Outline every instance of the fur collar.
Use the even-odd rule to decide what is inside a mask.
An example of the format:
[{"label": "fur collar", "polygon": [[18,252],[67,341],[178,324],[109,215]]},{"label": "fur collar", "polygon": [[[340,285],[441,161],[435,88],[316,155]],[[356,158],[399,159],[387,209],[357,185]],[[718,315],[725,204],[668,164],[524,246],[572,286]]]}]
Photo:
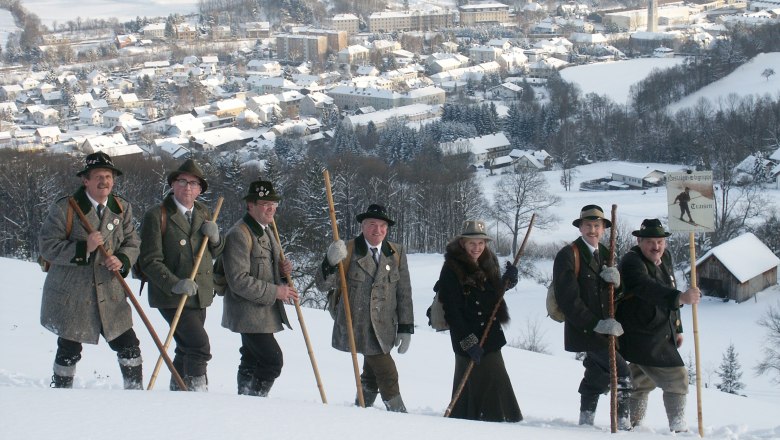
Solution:
[{"label": "fur collar", "polygon": [[491,283],[497,290],[501,287],[498,263],[497,259],[490,249],[486,248],[476,263],[474,262],[460,245],[457,239],[447,244],[445,255],[445,264],[455,272],[462,285],[474,287],[478,289],[484,289],[486,283]]}]

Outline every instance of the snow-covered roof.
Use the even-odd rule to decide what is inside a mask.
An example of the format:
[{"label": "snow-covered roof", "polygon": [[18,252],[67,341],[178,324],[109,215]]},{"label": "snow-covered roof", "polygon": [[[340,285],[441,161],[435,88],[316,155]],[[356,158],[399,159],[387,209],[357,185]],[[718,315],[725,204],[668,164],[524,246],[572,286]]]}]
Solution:
[{"label": "snow-covered roof", "polygon": [[713,248],[695,262],[698,266],[711,256],[715,256],[725,267],[728,271],[738,279],[741,284],[771,269],[780,265],[780,258],[774,255],[771,250],[752,233],[746,233],[740,236]]}]

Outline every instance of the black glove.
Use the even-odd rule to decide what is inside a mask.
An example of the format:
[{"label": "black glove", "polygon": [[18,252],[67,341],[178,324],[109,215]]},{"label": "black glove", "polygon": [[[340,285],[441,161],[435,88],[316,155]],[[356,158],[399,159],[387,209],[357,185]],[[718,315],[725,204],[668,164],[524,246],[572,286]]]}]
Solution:
[{"label": "black glove", "polygon": [[506,290],[512,289],[517,285],[518,281],[518,268],[508,261],[506,263],[505,271],[502,277],[502,281],[506,287]]},{"label": "black glove", "polygon": [[480,365],[481,358],[484,352],[483,348],[479,344],[475,344],[470,347],[466,350],[467,354],[471,357],[475,364]]}]

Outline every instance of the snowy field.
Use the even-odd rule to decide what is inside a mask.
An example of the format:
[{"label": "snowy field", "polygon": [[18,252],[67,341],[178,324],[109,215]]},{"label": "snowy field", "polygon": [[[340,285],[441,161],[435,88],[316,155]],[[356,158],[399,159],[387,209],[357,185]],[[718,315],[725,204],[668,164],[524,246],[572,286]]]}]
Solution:
[{"label": "snowy field", "polygon": [[566,81],[575,83],[579,86],[583,96],[589,93],[609,96],[616,104],[626,105],[629,101],[629,93],[630,87],[645,78],[655,69],[666,69],[683,62],[683,58],[639,58],[630,60],[590,64],[566,68],[560,71],[561,77]]},{"label": "snowy field", "polygon": [[22,0],[23,5],[28,11],[37,15],[43,24],[51,28],[54,22],[60,25],[72,20],[91,18],[96,19],[108,19],[114,17],[121,22],[132,20],[138,16],[143,17],[166,17],[170,14],[178,13],[184,15],[197,12],[198,0],[81,0],[77,1],[71,0]]},{"label": "snowy field", "polygon": [[[276,334],[285,355],[284,369],[267,399],[235,396],[235,377],[240,337],[220,327],[222,303],[218,298],[210,309],[207,324],[214,357],[209,366],[209,394],[168,393],[169,374],[163,367],[154,392],[123,392],[116,357],[103,340],[98,346],[86,345],[76,373],[75,390],[48,390],[57,338],[39,325],[38,320],[43,275],[34,263],[0,258],[0,278],[4,286],[0,293],[0,346],[4,350],[0,362],[0,437],[10,439],[96,439],[109,437],[119,440],[144,438],[233,439],[276,438],[365,439],[368,434],[377,439],[424,438],[432,440],[459,438],[503,438],[588,439],[603,438],[609,431],[607,399],[603,397],[596,416],[596,427],[578,427],[577,422],[579,398],[576,390],[582,375],[582,365],[562,349],[563,326],[545,317],[545,287],[525,278],[506,296],[512,320],[506,329],[508,341],[516,340],[536,323],[551,354],[541,354],[505,347],[504,356],[525,420],[514,425],[442,419],[451,391],[453,360],[448,335],[430,330],[424,313],[433,297],[431,290],[443,261],[440,254],[412,254],[409,258],[413,289],[416,327],[410,350],[405,355],[396,355],[404,400],[411,414],[388,414],[379,405],[367,411],[352,407],[355,392],[350,355],[329,348],[332,321],[325,311],[307,309],[303,311],[329,405],[322,406],[294,309],[287,307],[295,330]],[[780,287],[774,286],[743,305],[705,298],[698,309],[703,381],[709,385],[703,391],[703,416],[706,438],[741,439],[780,439],[780,388],[765,377],[755,377],[751,370],[763,353],[764,331],[756,323],[770,305],[780,308]],[[554,213],[562,219],[552,232],[532,231],[531,241],[544,242],[576,239],[577,231],[570,223],[585,203],[599,203],[606,209],[617,202],[619,217],[636,226],[644,217],[665,216],[665,193],[634,191],[599,193],[561,192],[556,172],[549,172],[550,188],[564,199]],[[634,439],[695,438],[697,428],[695,387],[690,390],[686,417],[692,433],[669,434],[659,391],[652,394],[646,425],[635,432],[618,434]],[[715,372],[729,343],[734,343],[742,367],[745,397],[726,394],[714,389],[719,380]],[[137,315],[135,329],[142,341],[145,379],[150,377],[157,351]],[[686,340],[681,350],[684,359],[694,352],[690,307],[683,310]],[[615,162],[582,166],[577,181],[605,175]],[[139,301],[162,338],[168,329],[157,311],[148,308],[146,294]],[[551,272],[551,261],[539,261],[538,270]],[[663,169],[677,169],[674,165],[651,165]],[[130,279],[130,287],[137,292],[138,282]]]},{"label": "snowy field", "polygon": [[9,10],[4,9],[0,9],[0,45],[4,51],[5,50],[8,34],[19,30],[16,26],[12,15]]}]

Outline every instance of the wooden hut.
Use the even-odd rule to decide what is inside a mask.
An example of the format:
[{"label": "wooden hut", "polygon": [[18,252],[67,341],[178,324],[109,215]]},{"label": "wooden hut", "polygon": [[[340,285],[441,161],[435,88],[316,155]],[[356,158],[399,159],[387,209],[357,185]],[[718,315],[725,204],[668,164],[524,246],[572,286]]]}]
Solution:
[{"label": "wooden hut", "polygon": [[696,262],[698,278],[698,284],[704,295],[733,300],[739,303],[751,298],[758,292],[778,283],[778,267],[780,260],[767,246],[751,233],[746,233],[712,249]]}]

